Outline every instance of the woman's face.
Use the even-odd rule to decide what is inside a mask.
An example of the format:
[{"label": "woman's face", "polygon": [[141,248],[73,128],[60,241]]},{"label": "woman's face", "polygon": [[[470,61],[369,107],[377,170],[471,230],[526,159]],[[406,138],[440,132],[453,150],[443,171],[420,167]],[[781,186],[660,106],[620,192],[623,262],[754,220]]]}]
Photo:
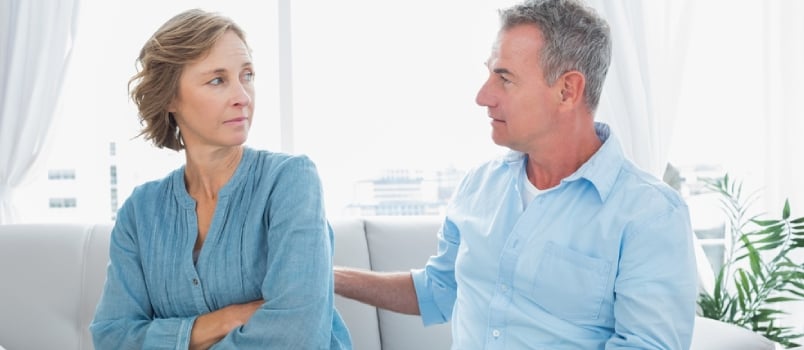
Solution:
[{"label": "woman's face", "polygon": [[211,49],[207,55],[185,66],[180,77],[178,93],[168,109],[174,116],[179,126],[184,144],[187,149],[202,146],[208,146],[213,148],[240,146],[246,141],[251,124],[254,110],[254,88],[253,83],[254,71],[249,50],[243,41],[232,31],[227,31]]}]

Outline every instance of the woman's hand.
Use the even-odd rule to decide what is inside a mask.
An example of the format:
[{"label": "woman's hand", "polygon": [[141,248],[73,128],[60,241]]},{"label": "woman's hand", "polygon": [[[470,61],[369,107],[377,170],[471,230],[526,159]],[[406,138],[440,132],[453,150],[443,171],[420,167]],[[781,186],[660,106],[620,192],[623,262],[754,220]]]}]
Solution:
[{"label": "woman's hand", "polygon": [[196,320],[191,331],[190,350],[196,350],[207,349],[223,338],[232,330],[245,324],[265,301],[260,299],[247,303],[230,305],[215,311],[199,316]]}]

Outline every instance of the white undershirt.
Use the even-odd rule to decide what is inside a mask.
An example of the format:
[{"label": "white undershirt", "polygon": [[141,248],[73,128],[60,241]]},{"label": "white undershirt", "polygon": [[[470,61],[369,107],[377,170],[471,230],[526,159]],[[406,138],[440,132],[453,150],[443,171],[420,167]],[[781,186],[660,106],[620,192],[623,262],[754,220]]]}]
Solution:
[{"label": "white undershirt", "polygon": [[523,167],[523,184],[522,188],[525,189],[521,193],[523,204],[523,209],[528,207],[529,203],[535,198],[539,195],[545,192],[545,191],[539,189],[529,181],[527,174],[526,167]]}]

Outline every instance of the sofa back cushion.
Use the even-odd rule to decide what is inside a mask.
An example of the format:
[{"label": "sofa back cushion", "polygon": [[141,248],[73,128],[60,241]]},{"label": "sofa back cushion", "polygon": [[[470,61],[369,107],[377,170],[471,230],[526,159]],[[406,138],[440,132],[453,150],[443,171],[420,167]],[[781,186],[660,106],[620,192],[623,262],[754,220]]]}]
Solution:
[{"label": "sofa back cushion", "polygon": [[[365,227],[372,269],[376,271],[403,271],[423,267],[429,257],[437,252],[437,233],[440,227],[441,217],[411,217],[365,217]],[[383,350],[420,349],[436,350],[441,349],[449,349],[451,345],[451,330],[449,324],[443,324],[424,327],[420,317],[400,314],[384,310],[379,310],[379,323]]]},{"label": "sofa back cushion", "polygon": [[[335,265],[346,266],[369,270],[371,268],[363,221],[356,218],[338,218],[330,220],[335,235],[333,260]],[[354,348],[362,350],[377,350],[381,348],[377,311],[375,307],[335,295],[335,307],[341,315],[349,328]]]}]

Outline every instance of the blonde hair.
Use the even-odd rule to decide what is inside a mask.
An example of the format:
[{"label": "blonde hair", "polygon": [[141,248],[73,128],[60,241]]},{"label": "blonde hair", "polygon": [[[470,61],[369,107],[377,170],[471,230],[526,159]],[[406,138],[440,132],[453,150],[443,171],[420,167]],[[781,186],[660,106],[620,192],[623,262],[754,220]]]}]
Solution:
[{"label": "blonde hair", "polygon": [[167,148],[178,151],[184,148],[180,131],[173,115],[167,110],[178,93],[179,81],[185,65],[206,55],[225,32],[232,31],[245,43],[245,32],[230,19],[219,14],[198,9],[191,9],[174,16],[162,25],[143,46],[136,61],[137,72],[128,82],[130,97],[137,106],[142,129],[137,136],[143,136],[159,148]]}]

